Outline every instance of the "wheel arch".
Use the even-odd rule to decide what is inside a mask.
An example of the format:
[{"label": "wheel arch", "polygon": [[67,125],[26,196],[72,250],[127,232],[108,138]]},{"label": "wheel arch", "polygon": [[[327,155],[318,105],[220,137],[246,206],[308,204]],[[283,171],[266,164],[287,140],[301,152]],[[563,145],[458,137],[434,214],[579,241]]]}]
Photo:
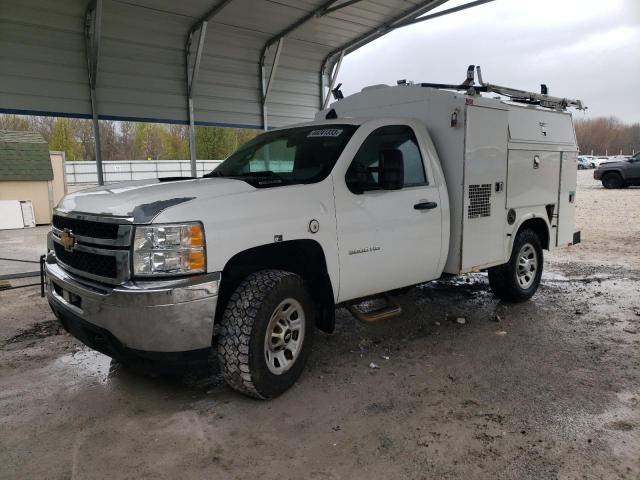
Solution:
[{"label": "wheel arch", "polygon": [[328,272],[325,254],[323,248],[317,241],[309,239],[300,239],[256,246],[238,253],[229,259],[222,271],[222,276],[216,318],[216,323],[219,322],[227,302],[241,281],[253,272],[266,269],[276,269],[289,271],[298,274],[303,278],[316,307],[316,327],[328,333],[332,333],[335,326],[335,302],[334,289]]},{"label": "wheel arch", "polygon": [[602,180],[606,175],[613,173],[619,174],[621,178],[624,182],[626,179],[625,174],[623,169],[619,167],[612,167],[614,168],[609,168],[603,171],[601,177]]},{"label": "wheel arch", "polygon": [[529,228],[535,232],[540,239],[543,249],[550,250],[551,246],[551,227],[549,223],[545,218],[533,214],[522,217],[511,237],[509,252],[511,252],[515,238],[519,232],[526,228]]}]

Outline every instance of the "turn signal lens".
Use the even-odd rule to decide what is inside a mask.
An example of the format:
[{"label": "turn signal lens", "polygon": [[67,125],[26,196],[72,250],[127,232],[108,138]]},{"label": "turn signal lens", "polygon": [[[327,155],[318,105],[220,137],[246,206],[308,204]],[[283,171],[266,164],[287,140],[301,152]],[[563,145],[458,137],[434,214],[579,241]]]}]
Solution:
[{"label": "turn signal lens", "polygon": [[203,251],[191,251],[189,255],[189,271],[204,271],[205,266],[205,255]]},{"label": "turn signal lens", "polygon": [[192,248],[197,247],[204,247],[204,235],[202,227],[200,224],[194,224],[189,226],[189,233],[190,245]]}]

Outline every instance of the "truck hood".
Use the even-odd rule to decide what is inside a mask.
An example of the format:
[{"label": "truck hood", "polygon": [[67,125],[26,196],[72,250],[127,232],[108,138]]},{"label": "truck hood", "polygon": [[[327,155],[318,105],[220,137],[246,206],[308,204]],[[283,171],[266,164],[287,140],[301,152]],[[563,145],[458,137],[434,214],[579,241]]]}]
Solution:
[{"label": "truck hood", "polygon": [[624,167],[628,165],[628,161],[607,161],[602,163],[597,167],[600,169],[608,168],[613,167]]},{"label": "truck hood", "polygon": [[154,179],[126,182],[83,190],[65,196],[58,205],[56,211],[64,213],[72,212],[103,216],[125,217],[130,218],[136,223],[149,223],[160,213],[169,207],[198,199],[211,199],[254,191],[257,189],[243,181],[220,178],[203,178],[183,180],[178,179],[169,181]]}]

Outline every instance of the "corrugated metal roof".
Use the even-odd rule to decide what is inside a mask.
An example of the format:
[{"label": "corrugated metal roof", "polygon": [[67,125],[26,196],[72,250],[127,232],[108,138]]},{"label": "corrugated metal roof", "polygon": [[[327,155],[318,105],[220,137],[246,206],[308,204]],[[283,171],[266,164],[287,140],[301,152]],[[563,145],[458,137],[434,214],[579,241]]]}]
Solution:
[{"label": "corrugated metal roof", "polygon": [[[138,119],[181,122],[188,121],[185,49],[187,34],[195,23],[218,5],[224,5],[210,21],[206,32],[200,70],[194,93],[195,123],[262,127],[261,53],[267,43],[272,42],[265,58],[266,72],[270,70],[276,50],[273,40],[282,32],[320,8],[326,8],[286,35],[267,105],[270,126],[279,126],[313,118],[321,103],[321,72],[326,63],[324,82],[340,51],[346,47],[346,53],[387,31],[384,27],[391,21],[407,17],[414,17],[443,4],[447,0],[333,0],[181,0],[103,0],[101,45],[97,76],[97,109],[101,119]],[[90,117],[91,111],[84,42],[85,13],[89,4],[88,0],[0,0],[0,111]],[[349,47],[357,38],[362,41]]]},{"label": "corrugated metal roof", "polygon": [[40,134],[35,132],[12,131],[0,130],[0,181],[45,181],[54,179],[49,153],[48,144]]}]

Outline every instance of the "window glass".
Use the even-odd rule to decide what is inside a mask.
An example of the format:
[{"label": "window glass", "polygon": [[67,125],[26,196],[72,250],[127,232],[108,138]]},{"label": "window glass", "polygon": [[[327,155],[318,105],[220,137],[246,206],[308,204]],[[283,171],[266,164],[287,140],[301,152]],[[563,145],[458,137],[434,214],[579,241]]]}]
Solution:
[{"label": "window glass", "polygon": [[250,159],[245,168],[250,172],[260,172],[269,170],[273,172],[283,173],[281,172],[291,173],[293,170],[296,150],[296,146],[287,146],[287,140],[283,138],[264,145],[257,149],[252,158]]},{"label": "window glass", "polygon": [[414,132],[410,127],[399,125],[380,127],[372,132],[363,143],[354,158],[347,172],[345,180],[350,190],[356,193],[369,190],[375,190],[380,188],[379,181],[378,169],[383,151],[396,149],[402,152],[404,163],[404,187],[423,185],[427,183],[423,162]]},{"label": "window glass", "polygon": [[311,183],[320,181],[328,175],[349,140],[358,127],[354,125],[342,124],[330,124],[288,128],[264,133],[242,146],[212,172],[208,173],[204,177],[225,177],[243,180],[258,188],[269,187],[299,183]]}]

